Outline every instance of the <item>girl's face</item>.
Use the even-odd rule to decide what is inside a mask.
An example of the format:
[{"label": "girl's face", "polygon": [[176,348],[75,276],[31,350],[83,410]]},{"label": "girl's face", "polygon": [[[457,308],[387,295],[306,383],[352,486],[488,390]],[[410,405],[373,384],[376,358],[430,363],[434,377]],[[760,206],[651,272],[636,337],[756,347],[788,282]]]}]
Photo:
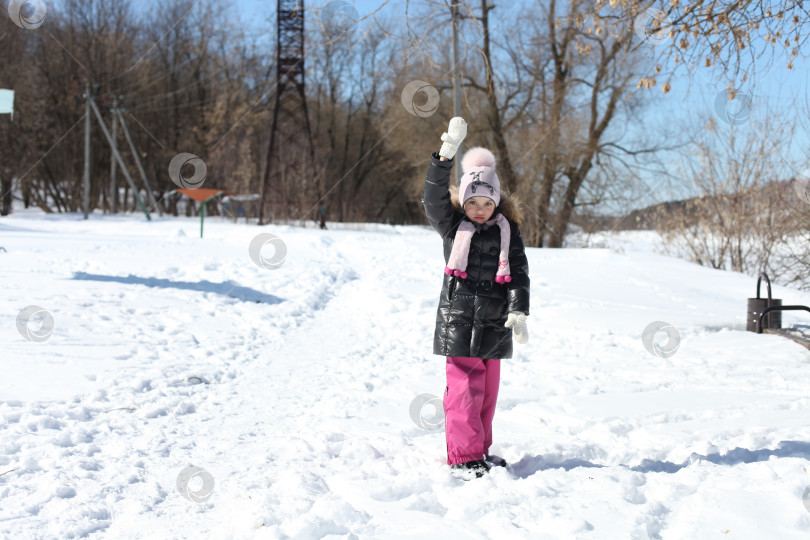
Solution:
[{"label": "girl's face", "polygon": [[465,203],[464,208],[465,213],[470,220],[476,223],[482,223],[490,219],[493,214],[495,209],[495,205],[493,200],[487,197],[479,196],[469,198]]}]

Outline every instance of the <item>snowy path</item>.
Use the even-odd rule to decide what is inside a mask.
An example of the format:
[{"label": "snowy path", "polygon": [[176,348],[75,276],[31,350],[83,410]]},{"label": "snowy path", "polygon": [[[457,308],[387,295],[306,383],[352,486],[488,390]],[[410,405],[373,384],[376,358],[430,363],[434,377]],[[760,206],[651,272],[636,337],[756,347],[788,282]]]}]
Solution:
[{"label": "snowy path", "polygon": [[[448,476],[443,431],[427,431],[410,420],[409,405],[418,394],[440,395],[444,387],[444,360],[429,351],[442,266],[439,238],[425,228],[380,227],[370,231],[251,227],[212,221],[201,241],[195,220],[142,221],[136,218],[12,217],[0,223],[4,253],[0,253],[2,370],[11,376],[0,383],[0,537],[353,538],[808,538],[810,514],[801,501],[810,480],[810,352],[783,338],[742,332],[745,298],[753,294],[753,280],[742,275],[710,270],[645,251],[617,253],[606,250],[529,250],[533,299],[529,343],[504,363],[492,451],[512,462],[512,472],[496,468],[488,477],[466,483]],[[279,270],[262,270],[247,259],[247,245],[258,232],[274,232],[288,244],[288,258]],[[55,318],[55,333],[42,344],[23,340],[15,326],[16,313],[31,303],[47,308]],[[671,358],[654,357],[642,347],[641,330],[656,319],[670,322],[680,331],[681,345]],[[215,482],[209,498],[195,503],[178,493],[177,476],[188,466],[201,467]],[[776,296],[810,305],[810,295],[775,286]],[[189,485],[192,492],[205,487],[197,477]]]}]

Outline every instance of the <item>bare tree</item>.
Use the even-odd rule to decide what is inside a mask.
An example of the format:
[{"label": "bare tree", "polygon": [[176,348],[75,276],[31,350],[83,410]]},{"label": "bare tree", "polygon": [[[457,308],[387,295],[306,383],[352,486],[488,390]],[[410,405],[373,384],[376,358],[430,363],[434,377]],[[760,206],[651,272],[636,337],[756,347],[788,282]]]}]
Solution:
[{"label": "bare tree", "polygon": [[[463,69],[465,114],[470,124],[469,144],[487,144],[495,149],[502,185],[529,202],[529,222],[524,233],[529,244],[560,246],[576,206],[580,204],[594,204],[598,197],[590,197],[583,203],[578,196],[598,158],[645,152],[646,148],[624,148],[606,137],[610,123],[637,105],[638,99],[628,95],[637,74],[632,68],[633,52],[629,45],[631,30],[618,37],[605,32],[590,34],[564,15],[575,13],[579,3],[559,8],[555,0],[546,1],[537,9],[512,10],[505,6],[499,11],[486,0],[482,0],[475,10],[472,5],[462,5],[466,23],[462,33],[465,49]],[[433,43],[448,42],[446,14],[440,11],[418,20],[412,39],[427,49],[417,31],[424,25]],[[448,89],[452,63],[445,48],[430,57],[436,62],[437,89]],[[616,180],[611,174],[591,175],[607,183]],[[508,34],[501,29],[511,29],[519,24],[521,31]],[[591,193],[606,191],[605,186]]]},{"label": "bare tree", "polygon": [[541,7],[540,23],[534,26],[532,37],[537,47],[534,54],[543,58],[536,62],[541,75],[536,111],[542,131],[535,136],[537,140],[523,155],[536,154],[538,171],[530,199],[534,208],[533,216],[536,226],[529,234],[532,245],[561,247],[576,208],[583,204],[592,204],[600,198],[588,195],[582,201],[581,192],[584,188],[594,194],[608,192],[610,183],[620,182],[618,170],[623,167],[630,177],[636,174],[631,163],[663,146],[661,140],[636,140],[631,147],[621,143],[625,135],[621,130],[611,130],[611,125],[629,121],[641,105],[645,97],[636,92],[635,79],[649,60],[639,53],[639,40],[633,40],[632,26],[611,25],[604,21],[593,28],[585,28],[578,19],[580,11],[590,2],[576,1],[560,5],[554,0],[550,0]]},{"label": "bare tree", "polygon": [[703,129],[696,132],[694,143],[684,151],[680,167],[683,178],[698,191],[699,196],[683,202],[679,210],[663,216],[659,230],[665,242],[665,249],[670,253],[687,258],[702,265],[752,274],[767,270],[774,278],[779,278],[781,262],[772,258],[785,247],[785,239],[795,233],[795,220],[788,200],[790,187],[786,181],[794,165],[785,154],[792,141],[795,121],[777,119],[775,115],[764,114],[760,119],[748,120],[754,124],[743,131],[734,125],[723,127],[714,116],[703,119]]}]

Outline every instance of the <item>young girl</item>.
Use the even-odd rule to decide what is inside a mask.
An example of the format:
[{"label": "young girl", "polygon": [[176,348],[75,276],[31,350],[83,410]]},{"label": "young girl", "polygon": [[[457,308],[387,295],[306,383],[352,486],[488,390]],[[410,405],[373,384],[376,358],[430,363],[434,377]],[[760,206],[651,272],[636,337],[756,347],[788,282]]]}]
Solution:
[{"label": "young girl", "polygon": [[466,121],[455,116],[441,138],[444,143],[438,153],[433,153],[426,179],[423,203],[429,223],[442,237],[446,263],[434,334],[433,353],[446,356],[447,383],[443,400],[444,405],[448,464],[453,468],[472,469],[479,478],[493,465],[506,466],[505,460],[488,454],[492,439],[492,425],[500,378],[500,360],[512,357],[512,334],[519,343],[527,343],[528,337],[525,320],[529,312],[529,287],[528,264],[518,226],[520,216],[516,206],[501,192],[493,154],[484,148],[471,148],[462,159],[463,175],[457,193],[451,193],[450,178],[455,154],[466,135]]}]

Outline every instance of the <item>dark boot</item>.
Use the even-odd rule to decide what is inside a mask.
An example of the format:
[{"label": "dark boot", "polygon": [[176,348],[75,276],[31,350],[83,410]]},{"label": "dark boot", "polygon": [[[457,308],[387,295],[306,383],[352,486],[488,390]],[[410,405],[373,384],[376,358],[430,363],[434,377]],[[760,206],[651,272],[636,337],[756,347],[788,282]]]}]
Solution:
[{"label": "dark boot", "polygon": [[456,464],[452,464],[450,469],[461,469],[463,473],[469,470],[475,473],[475,477],[480,478],[489,471],[490,465],[483,460],[474,460]]},{"label": "dark boot", "polygon": [[493,466],[507,467],[507,463],[504,459],[499,456],[494,455],[490,455],[486,454],[484,460],[488,463]]}]

